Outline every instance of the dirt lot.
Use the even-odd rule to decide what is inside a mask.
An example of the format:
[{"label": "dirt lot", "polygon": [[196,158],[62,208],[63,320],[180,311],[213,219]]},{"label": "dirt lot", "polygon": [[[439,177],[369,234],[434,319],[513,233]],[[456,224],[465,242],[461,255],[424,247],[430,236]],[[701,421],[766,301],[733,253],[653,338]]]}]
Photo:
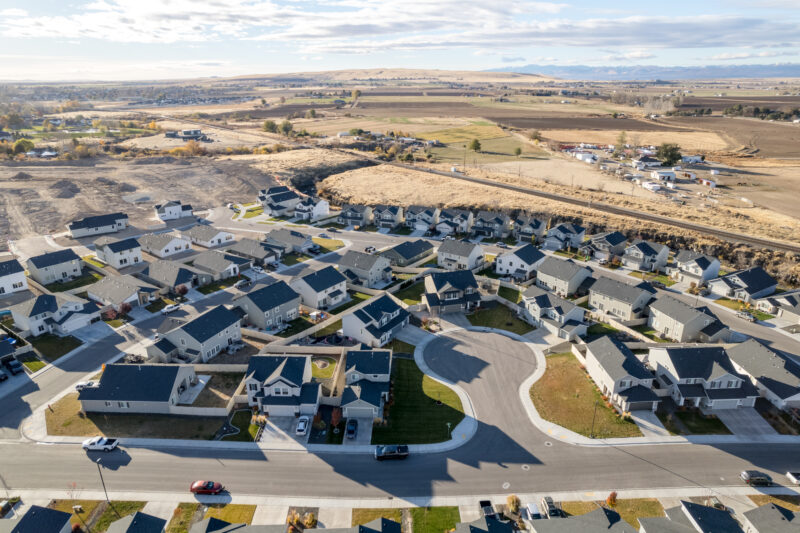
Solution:
[{"label": "dirt lot", "polygon": [[589,130],[567,129],[545,129],[540,132],[545,138],[564,143],[580,143],[615,144],[620,131],[625,131],[630,142],[635,144],[652,145],[657,146],[662,143],[676,143],[686,152],[709,152],[721,150],[729,150],[738,148],[719,134],[713,132],[697,131],[641,131],[617,130]]},{"label": "dirt lot", "polygon": [[670,125],[714,132],[729,140],[733,146],[753,148],[758,149],[757,156],[767,158],[782,158],[797,159],[800,142],[800,125],[784,122],[773,122],[757,119],[714,117],[666,117],[659,120],[666,125]]},{"label": "dirt lot", "polygon": [[551,129],[593,130],[632,131],[679,131],[683,128],[653,122],[629,118],[623,119],[615,119],[609,116],[585,117],[571,117],[566,114],[560,117],[533,117],[515,116],[517,117],[489,114],[485,117],[489,120],[519,128],[546,130]]},{"label": "dirt lot", "polygon": [[796,96],[772,96],[764,95],[760,96],[726,96],[722,97],[706,96],[692,96],[684,97],[680,109],[705,109],[709,108],[715,111],[722,111],[726,108],[739,104],[746,106],[750,106],[767,107],[771,109],[788,110],[800,106],[800,97]]}]

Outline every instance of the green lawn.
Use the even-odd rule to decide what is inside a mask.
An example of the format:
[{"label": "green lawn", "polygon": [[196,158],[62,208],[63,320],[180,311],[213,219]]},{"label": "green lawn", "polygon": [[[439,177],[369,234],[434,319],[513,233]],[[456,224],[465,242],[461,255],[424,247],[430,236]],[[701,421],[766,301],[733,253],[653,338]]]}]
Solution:
[{"label": "green lawn", "polygon": [[103,319],[103,321],[111,327],[116,329],[124,325],[126,321],[128,321],[131,319],[127,315],[117,316],[117,317],[113,319]]},{"label": "green lawn", "polygon": [[665,343],[672,342],[668,339],[665,339],[660,337],[658,332],[645,323],[641,325],[633,326],[630,328],[641,333],[649,338],[654,341],[659,342]]},{"label": "green lawn", "polygon": [[52,362],[81,345],[82,341],[72,336],[66,336],[62,337],[49,333],[34,337],[29,337],[29,341],[42,357]]},{"label": "green lawn", "polygon": [[342,321],[343,320],[339,319],[327,326],[318,331],[313,334],[314,337],[322,337],[336,333],[340,329],[342,328]]},{"label": "green lawn", "polygon": [[401,300],[408,305],[413,305],[421,302],[421,295],[425,292],[424,283],[423,281],[419,281],[394,293],[395,297]]},{"label": "green lawn", "polygon": [[[88,522],[91,518],[97,508],[102,502],[99,500],[81,500],[83,499],[71,500],[67,499],[61,500],[57,500],[50,501],[48,508],[72,514],[70,521],[71,524],[79,524],[83,528],[83,523],[81,519]],[[74,514],[73,507],[78,506],[82,507],[83,511],[80,515]]]},{"label": "green lawn", "polygon": [[32,372],[35,372],[45,367],[47,363],[44,362],[39,359],[33,353],[29,353],[18,357],[17,358],[22,364]]},{"label": "green lawn", "polygon": [[293,252],[292,253],[286,254],[282,257],[281,261],[284,265],[289,266],[295,265],[308,260],[312,258],[305,254],[301,254]]},{"label": "green lawn", "polygon": [[763,312],[756,309],[750,309],[749,312],[757,319],[755,320],[763,321],[771,319],[776,317],[774,315]]},{"label": "green lawn", "polygon": [[413,354],[415,350],[416,346],[405,342],[395,338],[384,347],[391,349],[393,352]]},{"label": "green lawn", "polygon": [[263,214],[263,207],[260,206],[255,208],[249,209],[242,215],[242,218],[245,219],[253,218],[255,217]]},{"label": "green lawn", "polygon": [[176,508],[166,528],[166,533],[188,533],[192,519],[197,512],[200,506],[200,503],[180,503]]},{"label": "green lawn", "polygon": [[595,406],[597,415],[594,421],[594,438],[635,437],[641,436],[641,432],[633,421],[619,417],[615,411],[606,405],[600,392],[582,369],[579,362],[570,352],[548,355],[546,372],[530,389],[530,396],[538,412],[542,418],[585,436],[591,436]]},{"label": "green lawn", "polygon": [[312,241],[316,244],[322,249],[323,253],[326,253],[334,251],[344,247],[344,241],[337,239],[330,239],[317,237],[313,237]]},{"label": "green lawn", "polygon": [[478,276],[482,276],[487,277],[493,279],[501,279],[499,278],[504,277],[496,273],[492,267],[488,267],[476,273]]},{"label": "green lawn", "polygon": [[389,407],[388,425],[373,427],[372,444],[422,444],[446,441],[451,437],[446,423],[450,422],[450,430],[454,429],[464,416],[461,401],[453,390],[423,374],[412,359],[394,359],[392,373],[393,389],[393,404]]},{"label": "green lawn", "polygon": [[301,316],[294,320],[289,323],[289,327],[278,333],[277,336],[285,338],[290,337],[307,329],[314,325],[313,323],[306,318]]},{"label": "green lawn", "polygon": [[667,413],[663,411],[660,410],[656,411],[656,415],[659,420],[670,433],[672,435],[680,435],[685,433],[677,426],[674,420],[674,414]]},{"label": "green lawn", "polygon": [[92,284],[103,278],[103,276],[95,271],[87,270],[87,272],[81,276],[69,281],[63,282],[57,282],[46,285],[46,288],[52,292],[62,292],[81,287]]},{"label": "green lawn", "polygon": [[370,225],[360,226],[357,231],[372,232],[377,232],[379,229],[376,225],[372,224],[368,224]]},{"label": "green lawn", "polygon": [[619,331],[608,324],[600,322],[593,324],[587,329],[587,335],[593,335],[602,336],[609,335],[615,333]]},{"label": "green lawn", "polygon": [[705,417],[702,413],[695,411],[676,411],[675,414],[678,418],[692,434],[731,434],[730,430],[726,427],[722,421],[715,417]]},{"label": "green lawn", "polygon": [[[664,517],[664,509],[661,503],[655,498],[635,498],[633,499],[618,499],[612,511],[619,513],[621,519],[627,522],[638,531],[640,526],[638,518]],[[562,508],[568,516],[577,516],[585,514],[594,510],[601,506],[601,502],[583,501],[568,501],[562,503]]]},{"label": "green lawn", "polygon": [[232,286],[238,281],[244,278],[240,278],[235,276],[216,281],[211,283],[197,288],[200,293],[207,295]]},{"label": "green lawn", "polygon": [[341,224],[334,222],[330,222],[319,226],[321,228],[330,228],[343,229],[347,227],[346,225]]},{"label": "green lawn", "polygon": [[513,311],[504,305],[497,305],[496,307],[479,310],[467,316],[467,318],[472,325],[506,330],[521,335],[534,330],[534,327],[516,317]]},{"label": "green lawn", "polygon": [[521,299],[521,292],[517,289],[513,289],[505,286],[501,286],[498,290],[497,295],[513,303],[519,303]]},{"label": "green lawn", "polygon": [[461,519],[458,507],[453,506],[451,507],[416,507],[410,509],[411,516],[413,523],[413,533],[445,533],[451,531]]},{"label": "green lawn", "polygon": [[409,235],[415,231],[411,228],[406,226],[401,226],[392,230],[390,233],[396,235],[400,235],[405,236]]},{"label": "green lawn", "polygon": [[244,442],[253,442],[259,429],[257,425],[251,423],[252,413],[249,409],[235,411],[231,420],[231,424],[240,430],[238,434],[225,436],[222,440]]},{"label": "green lawn", "polygon": [[94,256],[90,255],[88,255],[81,258],[83,261],[99,268],[106,268],[104,267],[107,266]]},{"label": "green lawn", "polygon": [[[312,377],[318,379],[330,379],[334,374],[336,367],[336,361],[334,358],[325,356],[316,356],[311,359]],[[316,362],[323,362],[328,364],[321,368]]]},{"label": "green lawn", "polygon": [[105,532],[112,523],[122,518],[140,511],[144,508],[146,502],[132,501],[112,501],[104,510],[100,517],[96,520],[91,528],[93,532],[100,533]]},{"label": "green lawn", "polygon": [[335,315],[340,313],[350,308],[355,306],[368,299],[373,296],[363,293],[359,292],[350,292],[351,300],[337,307],[330,311],[330,314]]},{"label": "green lawn", "polygon": [[645,280],[651,282],[659,282],[663,284],[668,287],[675,284],[676,282],[664,274],[648,273],[643,272],[639,271],[635,271],[630,273],[628,275],[636,278]]},{"label": "green lawn", "polygon": [[402,521],[402,509],[396,508],[354,508],[352,511],[352,517],[351,522],[352,526],[364,525],[378,518],[384,518],[398,522],[398,523]]},{"label": "green lawn", "polygon": [[167,298],[161,298],[151,303],[145,307],[146,310],[152,313],[158,312],[162,309],[168,305],[175,304],[175,301]]}]

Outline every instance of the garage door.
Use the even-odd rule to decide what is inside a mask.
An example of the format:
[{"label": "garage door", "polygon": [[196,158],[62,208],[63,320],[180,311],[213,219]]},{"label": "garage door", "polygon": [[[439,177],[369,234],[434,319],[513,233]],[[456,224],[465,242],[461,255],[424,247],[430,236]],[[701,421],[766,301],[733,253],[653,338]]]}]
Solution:
[{"label": "garage door", "polygon": [[284,416],[295,416],[295,406],[267,406],[268,414],[270,416],[277,416],[275,417]]},{"label": "garage door", "polygon": [[631,402],[629,405],[629,411],[644,410],[652,410],[653,402],[649,401],[644,402]]},{"label": "garage door", "polygon": [[371,408],[355,407],[350,408],[345,408],[343,413],[345,418],[374,418],[374,410]]}]

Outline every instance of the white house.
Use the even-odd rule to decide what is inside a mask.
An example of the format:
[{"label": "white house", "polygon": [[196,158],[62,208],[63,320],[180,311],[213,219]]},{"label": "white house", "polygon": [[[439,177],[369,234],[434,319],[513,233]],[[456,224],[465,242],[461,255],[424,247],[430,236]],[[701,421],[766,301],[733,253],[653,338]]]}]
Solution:
[{"label": "white house", "polygon": [[301,202],[301,197],[294,191],[285,186],[275,186],[259,192],[258,200],[263,207],[263,213],[273,216],[292,216],[296,207]]},{"label": "white house", "polygon": [[100,319],[98,305],[67,293],[52,294],[40,295],[10,307],[11,313],[16,327],[24,333],[29,332],[32,337],[47,333],[66,335],[76,330],[87,326]]},{"label": "white house", "polygon": [[388,294],[384,295],[355,311],[346,315],[342,319],[342,328],[344,336],[353,338],[367,346],[379,347],[384,345],[395,337],[409,323],[410,313],[401,306]]},{"label": "white house", "polygon": [[30,257],[26,262],[26,264],[30,277],[41,284],[46,285],[59,281],[64,281],[81,276],[83,266],[80,257],[70,248],[64,249],[46,253],[38,256]]},{"label": "white house", "polygon": [[591,270],[581,266],[570,260],[562,260],[551,256],[544,259],[537,269],[536,285],[541,288],[551,291],[562,297],[568,297],[578,292],[578,290],[584,282],[591,274]]},{"label": "white house", "polygon": [[186,230],[181,232],[182,236],[189,239],[193,243],[207,248],[211,248],[227,244],[233,244],[234,237],[232,233],[218,229],[212,226],[202,224],[198,224]]},{"label": "white house", "polygon": [[654,298],[656,291],[650,284],[644,281],[634,285],[604,276],[600,276],[589,288],[589,306],[622,320],[631,320],[641,317],[647,308],[647,304]]},{"label": "white house", "polygon": [[142,236],[137,239],[140,245],[142,250],[159,258],[164,258],[192,250],[191,241],[187,238],[182,237],[178,234],[174,232],[166,232],[168,233],[148,234]]},{"label": "white house", "polygon": [[0,297],[28,289],[28,284],[24,269],[16,259],[12,256],[5,256],[0,259]]},{"label": "white house", "polygon": [[333,267],[330,266],[295,279],[290,282],[290,286],[300,295],[303,305],[315,309],[329,309],[343,303],[347,296],[346,284],[347,279]]},{"label": "white house", "polygon": [[522,317],[527,321],[537,327],[543,328],[560,338],[571,341],[586,333],[587,327],[584,321],[585,310],[581,307],[550,292],[533,285],[523,292],[520,306],[522,307]]},{"label": "white house", "polygon": [[327,200],[319,198],[306,197],[295,206],[294,212],[296,217],[301,220],[306,220],[315,221],[330,215],[330,205]]},{"label": "white house", "polygon": [[321,394],[320,383],[312,383],[312,375],[310,355],[279,355],[265,354],[251,356],[245,378],[245,387],[249,405],[272,417],[292,417],[302,415],[316,415]]},{"label": "white house", "polygon": [[544,248],[550,250],[560,250],[566,248],[577,248],[583,243],[585,235],[585,228],[572,223],[561,223],[549,230],[544,241]]},{"label": "white house", "polygon": [[136,238],[118,239],[110,237],[102,237],[95,241],[95,255],[100,261],[113,267],[119,269],[141,263],[143,261],[142,254],[142,249]]},{"label": "white house", "polygon": [[110,214],[86,217],[82,219],[71,222],[67,227],[70,237],[75,238],[98,235],[117,232],[125,229],[128,225],[128,215],[120,212]]},{"label": "white house", "polygon": [[721,296],[749,302],[771,295],[777,289],[777,281],[773,278],[761,267],[756,266],[751,268],[730,273],[708,281],[708,287],[712,293]]},{"label": "white house", "polygon": [[389,400],[392,352],[388,350],[354,350],[347,352],[344,363],[345,379],[346,385],[342,395],[341,406],[345,418],[367,419],[371,421],[377,419],[383,419],[384,403]]},{"label": "white house", "polygon": [[154,206],[156,217],[163,221],[192,217],[194,216],[192,206],[189,204],[183,204],[179,201],[171,200],[173,201],[168,201],[163,204],[159,204]]},{"label": "white house", "polygon": [[640,240],[636,240],[624,250],[622,257],[622,264],[627,268],[649,272],[659,272],[665,269],[669,255],[669,249],[667,246],[648,241]]},{"label": "white house", "polygon": [[481,266],[484,262],[484,253],[482,248],[478,244],[452,239],[447,239],[438,248],[437,253],[438,265],[442,268],[449,270],[472,270]]},{"label": "white house", "polygon": [[428,231],[436,226],[439,223],[440,209],[435,207],[429,207],[417,205],[412,205],[407,208],[405,214],[405,225],[410,228],[416,231]]},{"label": "white house", "polygon": [[680,250],[675,258],[675,266],[668,269],[669,276],[678,281],[694,282],[699,285],[701,285],[717,277],[721,266],[720,262],[717,258],[697,252],[686,250]]},{"label": "white house", "polygon": [[498,255],[495,264],[495,271],[497,274],[510,276],[517,279],[526,280],[530,278],[541,263],[545,260],[546,256],[531,243],[529,243],[511,251]]},{"label": "white house", "polygon": [[436,231],[443,235],[449,235],[454,233],[459,234],[468,234],[471,230],[473,224],[474,216],[472,212],[458,209],[442,209],[439,214],[439,220],[435,227]]}]

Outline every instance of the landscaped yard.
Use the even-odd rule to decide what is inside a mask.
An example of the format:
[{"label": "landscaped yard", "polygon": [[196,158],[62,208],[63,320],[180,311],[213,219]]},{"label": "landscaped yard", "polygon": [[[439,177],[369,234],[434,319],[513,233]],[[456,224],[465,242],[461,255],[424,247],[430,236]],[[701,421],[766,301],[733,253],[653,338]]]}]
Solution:
[{"label": "landscaped yard", "polygon": [[307,329],[313,326],[313,322],[302,316],[296,319],[292,320],[287,328],[277,334],[277,336],[285,338],[290,337]]},{"label": "landscaped yard", "polygon": [[253,442],[257,435],[259,426],[251,423],[252,419],[252,412],[248,409],[244,409],[235,411],[231,419],[231,424],[239,429],[239,433],[232,435],[228,435],[222,438],[222,440],[244,442]]},{"label": "landscaped yard", "polygon": [[162,309],[168,305],[171,305],[176,303],[175,301],[167,298],[161,298],[151,303],[145,307],[146,310],[152,313],[158,312]]},{"label": "landscaped yard", "polygon": [[645,280],[649,282],[659,282],[663,284],[668,287],[675,284],[676,282],[664,274],[648,273],[643,272],[639,271],[629,272],[629,276]]},{"label": "landscaped yard", "polygon": [[86,436],[105,435],[124,438],[163,438],[205,440],[211,439],[224,422],[224,417],[184,417],[164,415],[93,413],[82,413],[77,393],[70,393],[51,405],[45,412],[47,430],[49,435],[60,436]]},{"label": "landscaped yard", "polygon": [[384,518],[395,521],[399,523],[402,519],[402,509],[396,508],[354,508],[352,511],[352,526],[363,525],[372,521],[378,518]]},{"label": "landscaped yard", "polygon": [[615,411],[606,405],[600,392],[582,369],[577,359],[569,352],[547,356],[547,368],[543,376],[531,387],[530,396],[540,416],[549,421],[585,436],[591,436],[595,404],[597,416],[594,421],[594,438],[605,438],[641,436],[641,432],[633,421],[619,417]]},{"label": "landscaped yard", "polygon": [[336,239],[332,239],[316,237],[312,237],[312,241],[316,244],[322,249],[323,253],[331,252],[339,249],[344,247],[344,242],[340,240]]},{"label": "landscaped yard", "polygon": [[66,336],[62,337],[48,333],[33,337],[29,337],[29,341],[38,353],[50,362],[52,362],[76,348],[82,345],[82,341],[72,336]]},{"label": "landscaped yard", "polygon": [[391,232],[391,234],[405,236],[409,235],[415,231],[411,228],[407,226],[401,226],[394,228]]},{"label": "landscaped yard", "polygon": [[504,305],[499,304],[495,307],[482,309],[466,316],[470,323],[475,326],[489,327],[509,331],[521,335],[534,330],[534,327],[516,317],[513,311]]},{"label": "landscaped yard", "polygon": [[521,293],[519,290],[510,288],[509,287],[501,286],[498,290],[497,295],[515,304],[520,302],[521,298]]},{"label": "landscaped yard", "polygon": [[[99,500],[62,499],[64,500],[53,500],[49,503],[48,508],[72,514],[70,521],[71,524],[79,524],[83,526],[81,519],[88,523],[92,520],[96,510],[101,503],[106,503]],[[79,518],[73,511],[73,506],[81,506],[83,510]]]},{"label": "landscaped yard", "polygon": [[758,507],[770,503],[776,504],[795,512],[800,512],[800,495],[774,495],[758,494],[748,496]]},{"label": "landscaped yard", "polygon": [[676,411],[675,414],[678,418],[692,434],[731,434],[730,430],[726,427],[722,421],[715,417],[707,417],[698,411],[691,410],[687,411]]},{"label": "landscaped yard", "polygon": [[109,319],[103,318],[103,321],[111,327],[115,329],[124,326],[125,322],[131,319],[126,315],[117,315],[114,319]]},{"label": "landscaped yard", "polygon": [[424,283],[423,281],[419,281],[409,286],[401,289],[394,293],[394,296],[408,305],[414,305],[421,302],[421,295],[425,292]]},{"label": "landscaped yard", "polygon": [[405,342],[395,338],[384,347],[390,349],[396,353],[406,353],[413,354],[415,350],[416,346]]},{"label": "landscaped yard", "polygon": [[732,300],[726,297],[722,297],[714,300],[714,302],[735,311],[744,311],[750,313],[758,320],[769,320],[775,316],[755,309],[748,309],[746,304],[737,300]]},{"label": "landscaped yard", "polygon": [[410,511],[413,524],[413,533],[444,533],[453,530],[458,522],[460,522],[460,515],[458,507],[419,507],[411,508]]},{"label": "landscaped yard", "polygon": [[587,328],[587,335],[598,336],[604,336],[613,334],[620,331],[610,325],[602,322],[598,322],[593,324]]},{"label": "landscaped yard", "polygon": [[263,214],[263,207],[261,206],[260,206],[252,208],[248,208],[242,216],[243,219],[247,219],[255,217]]},{"label": "landscaped yard", "polygon": [[293,252],[288,254],[283,255],[281,261],[284,265],[289,266],[295,265],[308,260],[312,258],[305,254],[301,254]]},{"label": "landscaped yard", "polygon": [[634,326],[630,328],[646,336],[652,340],[659,342],[665,343],[672,342],[668,339],[665,339],[660,337],[658,332],[646,324]]},{"label": "landscaped yard", "polygon": [[674,420],[674,414],[659,410],[656,411],[656,415],[659,420],[669,432],[673,435],[680,435],[684,433]]},{"label": "landscaped yard", "polygon": [[55,282],[45,286],[46,288],[52,292],[61,292],[81,287],[92,284],[103,278],[102,275],[94,271],[87,269],[86,273],[81,276],[69,281],[61,282]]},{"label": "landscaped yard", "polygon": [[326,356],[316,356],[311,359],[312,377],[318,379],[331,379],[336,369],[336,361],[334,358]]},{"label": "landscaped yard", "polygon": [[[619,514],[622,519],[638,530],[640,526],[638,518],[664,517],[664,510],[662,505],[656,498],[639,498],[637,499],[618,499],[612,510]],[[568,501],[562,503],[562,508],[568,516],[577,516],[585,514],[594,510],[601,506],[600,502],[586,501]]]},{"label": "landscaped yard", "polygon": [[34,353],[29,353],[17,357],[18,361],[20,362],[27,368],[32,372],[35,372],[46,366],[46,363],[37,358]]},{"label": "landscaped yard", "polygon": [[81,258],[83,261],[99,268],[106,268],[104,267],[107,266],[94,256],[92,255],[88,255]]},{"label": "landscaped yard", "polygon": [[342,328],[342,321],[343,320],[339,319],[329,325],[314,333],[313,335],[315,338],[324,337],[335,333]]},{"label": "landscaped yard", "polygon": [[330,222],[319,226],[321,228],[330,228],[343,229],[347,227],[346,225],[341,224],[334,222]]},{"label": "landscaped yard", "polygon": [[233,286],[236,282],[243,278],[238,277],[234,276],[234,277],[227,278],[217,281],[211,283],[197,288],[199,292],[205,295]]},{"label": "landscaped yard", "polygon": [[350,308],[355,306],[368,299],[373,296],[363,293],[354,291],[349,292],[351,300],[337,307],[330,311],[330,314],[335,315],[340,313]]},{"label": "landscaped yard", "polygon": [[372,444],[420,444],[441,442],[449,439],[448,422],[451,431],[464,417],[462,404],[456,393],[448,387],[423,374],[412,359],[394,359],[392,373],[393,385],[393,404],[389,409],[388,426],[377,426],[373,428]]},{"label": "landscaped yard", "polygon": [[195,407],[225,407],[244,378],[244,373],[238,372],[199,372],[202,374],[209,375],[210,378],[206,385],[191,405]]},{"label": "landscaped yard", "polygon": [[256,508],[256,505],[234,504],[210,504],[204,518],[215,518],[226,521],[230,523],[240,523],[251,524]]},{"label": "landscaped yard", "polygon": [[502,277],[504,277],[497,273],[496,273],[492,267],[487,267],[477,273],[477,276],[482,276],[487,277],[493,279],[498,279]]},{"label": "landscaped yard", "polygon": [[92,526],[91,531],[98,533],[104,533],[112,523],[120,519],[140,511],[144,508],[146,502],[134,501],[113,501],[105,507],[102,513]]},{"label": "landscaped yard", "polygon": [[166,533],[188,533],[193,517],[198,511],[200,504],[198,503],[180,503],[176,508],[166,528]]}]

